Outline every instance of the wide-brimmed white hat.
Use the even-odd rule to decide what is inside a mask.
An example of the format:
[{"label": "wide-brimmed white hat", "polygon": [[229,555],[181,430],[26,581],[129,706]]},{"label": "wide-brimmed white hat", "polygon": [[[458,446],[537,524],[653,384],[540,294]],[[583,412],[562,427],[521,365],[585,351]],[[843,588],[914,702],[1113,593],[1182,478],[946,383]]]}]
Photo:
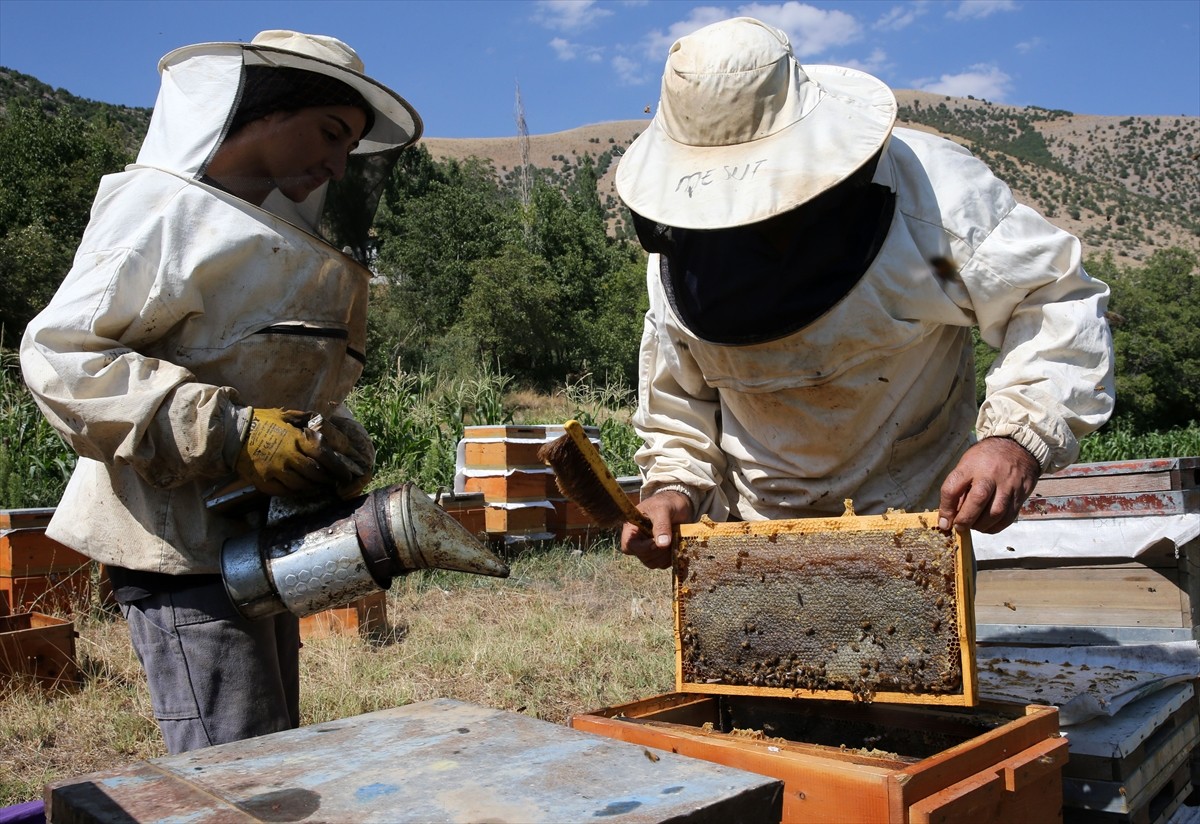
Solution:
[{"label": "wide-brimmed white hat", "polygon": [[631,210],[660,224],[689,229],[720,229],[751,224],[793,209],[846,179],[881,150],[890,135],[898,111],[895,97],[883,82],[863,72],[838,66],[802,66],[795,58],[786,34],[757,20],[743,16],[713,24],[677,40],[671,47],[663,76],[659,106],[649,128],[634,141],[619,162],[615,181],[619,195]]},{"label": "wide-brimmed white hat", "polygon": [[159,71],[197,55],[235,45],[241,48],[245,66],[260,65],[303,69],[335,78],[359,92],[375,112],[373,127],[360,141],[353,154],[369,154],[410,145],[422,135],[423,124],[415,109],[400,95],[364,74],[364,64],[358,54],[347,44],[331,36],[307,34],[288,30],[267,30],[256,35],[250,43],[204,43],[182,47],[167,54],[159,61]]}]

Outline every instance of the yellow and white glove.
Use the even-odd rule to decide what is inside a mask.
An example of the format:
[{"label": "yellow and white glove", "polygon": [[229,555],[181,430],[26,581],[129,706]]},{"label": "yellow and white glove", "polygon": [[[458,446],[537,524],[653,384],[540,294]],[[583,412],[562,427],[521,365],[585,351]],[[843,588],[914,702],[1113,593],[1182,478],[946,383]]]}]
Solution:
[{"label": "yellow and white glove", "polygon": [[314,413],[294,410],[255,408],[235,464],[237,474],[265,494],[276,496],[309,497],[332,492],[340,485],[352,482],[356,476],[334,449],[325,444],[320,434],[308,425]]}]

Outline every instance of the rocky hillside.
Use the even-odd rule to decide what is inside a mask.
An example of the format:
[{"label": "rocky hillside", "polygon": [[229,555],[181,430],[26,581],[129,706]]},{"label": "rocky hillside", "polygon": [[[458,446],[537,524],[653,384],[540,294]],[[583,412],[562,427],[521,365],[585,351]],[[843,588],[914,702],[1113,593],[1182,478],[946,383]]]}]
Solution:
[{"label": "rocky hillside", "polygon": [[[1177,246],[1200,251],[1200,117],[1109,117],[1078,115],[1063,111],[1004,106],[983,101],[899,90],[900,125],[940,134],[958,142],[985,160],[1013,189],[1018,200],[1037,209],[1061,227],[1081,237],[1086,256],[1110,253],[1123,263],[1144,259],[1156,249]],[[614,169],[621,153],[649,123],[647,119],[601,123],[552,134],[528,136],[528,162],[558,178],[570,177],[585,154],[591,154],[600,175],[600,195],[617,231],[625,231],[613,184]],[[422,141],[433,157],[461,159],[473,156],[489,160],[500,177],[514,184],[521,162],[518,138],[452,139],[429,137]]]},{"label": "rocky hillside", "polygon": [[[1102,117],[1034,107],[1012,107],[981,100],[898,90],[901,125],[941,134],[967,147],[983,159],[1012,187],[1017,197],[1084,241],[1086,256],[1110,252],[1121,262],[1141,261],[1158,249],[1175,245],[1200,252],[1200,117]],[[561,184],[572,180],[585,156],[590,155],[599,179],[599,193],[615,232],[629,233],[613,187],[613,174],[621,153],[649,123],[649,113],[645,119],[594,124],[552,134],[529,135],[526,151],[529,163],[542,178]],[[0,67],[0,114],[11,97],[36,100],[50,111],[64,110],[83,117],[104,117],[119,125],[135,146],[144,130],[150,110],[95,103],[52,88],[34,78]],[[520,140],[512,138],[458,139],[427,137],[421,142],[435,158],[463,159],[474,156],[491,164],[499,178],[516,189],[522,165]]]}]

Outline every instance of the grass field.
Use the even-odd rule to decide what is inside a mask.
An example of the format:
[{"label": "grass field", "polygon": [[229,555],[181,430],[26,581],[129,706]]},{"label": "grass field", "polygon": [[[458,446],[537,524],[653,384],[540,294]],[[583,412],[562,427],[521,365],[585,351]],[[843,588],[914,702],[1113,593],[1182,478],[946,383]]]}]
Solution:
[{"label": "grass field", "polygon": [[[526,551],[511,559],[509,579],[482,578],[458,573],[416,573],[395,581],[387,597],[388,628],[375,641],[348,636],[307,641],[301,653],[302,723],[307,725],[437,697],[449,697],[564,724],[570,715],[672,690],[674,663],[669,572],[649,570],[617,552],[613,540],[602,540],[582,550],[564,544]],[[145,682],[120,616],[93,608],[76,617],[77,657],[85,675],[81,690],[46,693],[26,682],[0,687],[0,807],[40,797],[45,783],[165,754],[151,711]]]}]

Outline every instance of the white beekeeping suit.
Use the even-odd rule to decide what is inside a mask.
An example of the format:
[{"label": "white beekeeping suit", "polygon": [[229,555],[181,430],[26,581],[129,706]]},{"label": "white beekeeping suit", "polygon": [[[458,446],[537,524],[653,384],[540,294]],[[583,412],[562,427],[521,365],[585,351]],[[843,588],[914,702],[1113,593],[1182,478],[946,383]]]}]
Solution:
[{"label": "white beekeeping suit", "polygon": [[223,539],[247,529],[245,520],[210,515],[203,504],[203,493],[231,473],[244,432],[248,407],[274,407],[347,417],[343,401],[363,369],[369,270],[322,237],[328,183],[297,204],[275,192],[257,207],[206,180],[205,171],[225,137],[243,89],[246,66],[294,67],[332,77],[354,87],[374,110],[373,123],[352,155],[389,159],[420,136],[420,119],[400,97],[362,74],[362,64],[350,48],[331,38],[267,31],[250,43],[203,44],[175,50],[160,61],[161,88],[147,135],[135,164],[103,179],[72,268],[53,300],[29,325],[20,349],[24,376],[44,413],[81,457],[47,534],[107,565],[175,574],[216,572]]}]

